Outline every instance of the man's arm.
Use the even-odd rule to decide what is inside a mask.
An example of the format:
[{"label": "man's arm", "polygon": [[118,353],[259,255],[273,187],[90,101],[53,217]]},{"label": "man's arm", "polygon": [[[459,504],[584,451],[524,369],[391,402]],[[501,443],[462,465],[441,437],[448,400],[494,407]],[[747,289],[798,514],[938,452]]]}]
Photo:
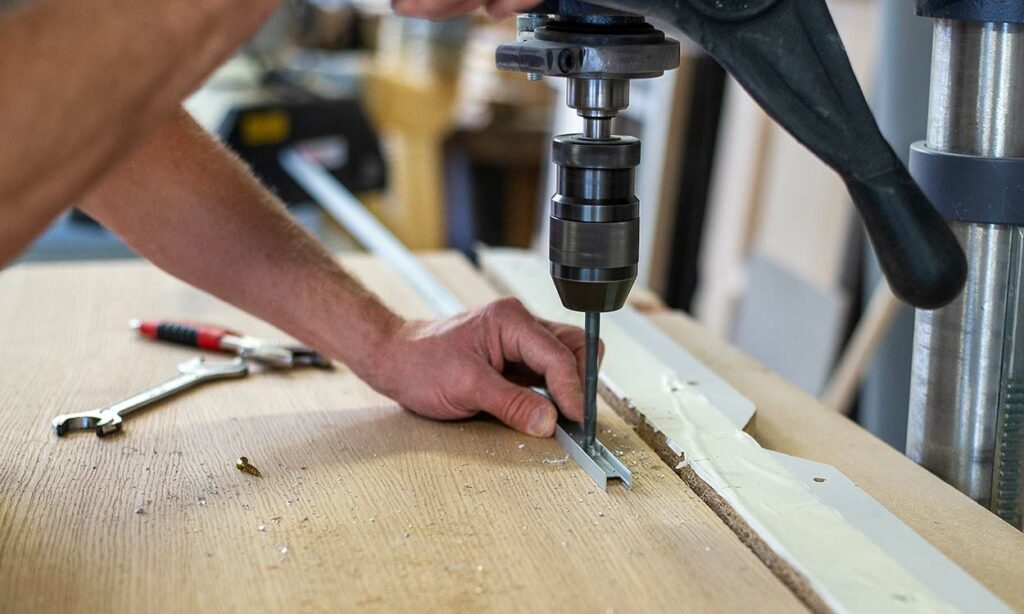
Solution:
[{"label": "man's arm", "polygon": [[110,172],[79,205],[160,267],[178,277],[264,319],[306,343],[342,361],[368,383],[418,413],[440,419],[464,418],[483,409],[521,431],[540,436],[552,435],[557,414],[553,405],[541,396],[504,378],[502,372],[521,365],[542,376],[564,412],[576,420],[583,418],[579,370],[583,362],[583,334],[579,329],[536,320],[518,302],[507,300],[440,322],[405,322],[346,274],[326,250],[292,220],[282,205],[253,178],[247,169],[182,111],[153,135],[147,143]]},{"label": "man's arm", "polygon": [[0,133],[5,138],[0,153],[0,265],[9,260],[120,157],[127,154],[180,107],[180,101],[257,29],[281,0],[39,0],[0,17]]}]

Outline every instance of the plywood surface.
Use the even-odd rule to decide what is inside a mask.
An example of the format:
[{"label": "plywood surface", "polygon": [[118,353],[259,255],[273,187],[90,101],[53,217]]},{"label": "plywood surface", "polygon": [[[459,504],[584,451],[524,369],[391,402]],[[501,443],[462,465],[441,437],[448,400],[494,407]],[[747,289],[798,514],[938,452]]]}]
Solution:
[{"label": "plywood surface", "polygon": [[755,403],[757,410],[750,432],[766,448],[830,464],[840,470],[927,540],[1012,607],[1024,612],[1024,535],[846,418],[828,410],[816,400],[734,348],[716,338],[692,320],[678,313],[663,313],[650,316],[654,322]]},{"label": "plywood surface", "polygon": [[[485,419],[446,424],[419,419],[373,392],[346,371],[255,375],[246,380],[216,383],[128,419],[124,433],[101,441],[89,432],[57,441],[48,424],[57,413],[100,406],[165,379],[193,351],[135,339],[124,324],[132,317],[171,316],[229,324],[255,334],[274,335],[274,330],[142,264],[26,265],[0,273],[0,414],[5,422],[0,444],[0,611],[230,610],[453,609],[515,611],[791,611],[803,607],[694,494],[610,411],[602,412],[602,435],[634,470],[635,490],[599,492],[553,441],[526,438]],[[379,262],[359,257],[348,263],[391,304],[412,317],[428,315],[411,291]],[[431,263],[467,303],[487,301],[494,293],[461,262],[444,257]],[[265,474],[256,479],[234,469],[234,459],[246,454]]]}]

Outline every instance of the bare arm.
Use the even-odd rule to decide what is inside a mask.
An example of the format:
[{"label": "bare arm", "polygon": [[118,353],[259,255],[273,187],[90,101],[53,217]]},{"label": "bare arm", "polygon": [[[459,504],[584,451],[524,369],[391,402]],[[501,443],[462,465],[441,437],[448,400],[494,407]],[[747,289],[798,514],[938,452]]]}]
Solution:
[{"label": "bare arm", "polygon": [[0,18],[0,132],[5,140],[0,150],[0,265],[9,260],[120,157],[126,155],[178,109],[182,99],[254,32],[281,0],[39,0]]},{"label": "bare arm", "polygon": [[583,337],[579,329],[536,320],[518,303],[508,300],[441,322],[407,322],[395,315],[343,271],[326,250],[293,221],[279,201],[259,185],[245,167],[182,112],[156,132],[147,144],[117,167],[79,204],[154,263],[180,278],[258,316],[345,363],[370,384],[418,413],[437,419],[463,418],[483,409],[524,432],[542,436],[552,435],[556,413],[554,407],[539,395],[504,378],[503,373],[521,365],[542,376],[567,415],[582,418],[579,367],[582,363]]}]

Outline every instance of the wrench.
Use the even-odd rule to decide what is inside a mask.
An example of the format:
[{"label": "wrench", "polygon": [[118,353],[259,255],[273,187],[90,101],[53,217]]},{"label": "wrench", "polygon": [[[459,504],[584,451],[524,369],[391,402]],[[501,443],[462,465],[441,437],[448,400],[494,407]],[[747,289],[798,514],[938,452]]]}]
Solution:
[{"label": "wrench", "polygon": [[84,412],[61,415],[53,419],[52,424],[57,435],[62,436],[71,430],[94,428],[97,436],[102,437],[121,429],[124,418],[127,414],[204,382],[222,379],[243,377],[248,374],[248,366],[244,359],[239,357],[231,361],[208,363],[201,357],[197,357],[178,365],[179,376],[107,407]]}]

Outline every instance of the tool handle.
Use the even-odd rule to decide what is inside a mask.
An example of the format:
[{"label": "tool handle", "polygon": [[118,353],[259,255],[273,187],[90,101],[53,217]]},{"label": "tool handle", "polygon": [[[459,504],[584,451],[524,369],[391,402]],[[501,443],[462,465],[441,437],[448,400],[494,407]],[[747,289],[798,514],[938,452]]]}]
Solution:
[{"label": "tool handle", "polygon": [[966,259],[954,235],[914,181],[881,134],[862,93],[824,0],[591,0],[597,4],[654,17],[673,25],[699,44],[728,71],[777,122],[843,177],[863,220],[894,294],[917,307],[936,308],[958,296],[966,277]]},{"label": "tool handle", "polygon": [[187,346],[220,351],[224,350],[221,344],[224,336],[236,334],[228,329],[211,325],[198,323],[192,324],[154,320],[147,321],[136,321],[131,324],[142,335],[149,338]]}]

